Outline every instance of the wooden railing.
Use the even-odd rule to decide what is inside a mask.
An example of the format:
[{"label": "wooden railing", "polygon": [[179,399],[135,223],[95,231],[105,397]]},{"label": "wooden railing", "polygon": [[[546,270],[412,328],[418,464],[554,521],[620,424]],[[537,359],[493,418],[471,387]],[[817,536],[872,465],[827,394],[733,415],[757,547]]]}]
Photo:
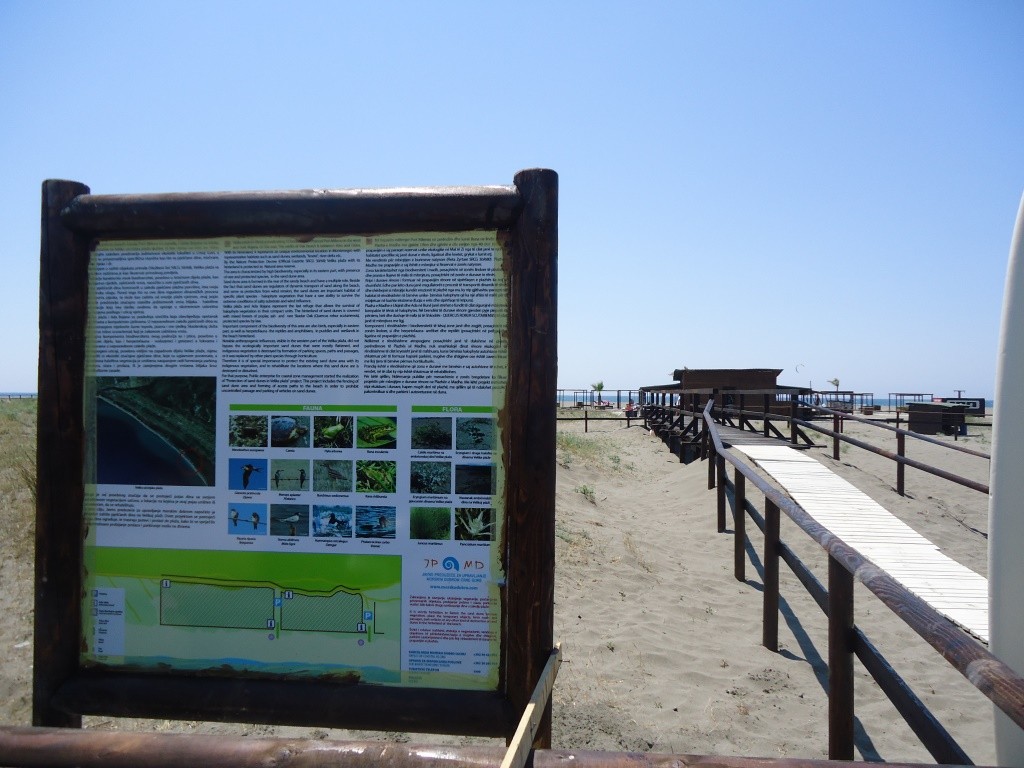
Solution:
[{"label": "wooden railing", "polygon": [[[832,416],[833,427],[830,431],[808,420],[797,418],[792,419],[799,425],[832,437],[833,445],[833,458],[838,461],[840,453],[840,443],[846,443],[892,460],[896,465],[896,483],[897,491],[901,496],[905,494],[905,468],[909,466],[924,472],[988,495],[989,489],[987,484],[974,481],[906,457],[906,438],[941,446],[946,449],[971,455],[988,460],[992,459],[989,454],[956,444],[952,444],[873,420],[863,418],[822,407],[811,406],[801,403],[800,407],[811,408],[814,412]],[[867,424],[879,429],[895,433],[897,440],[897,449],[895,453],[843,434],[842,423],[847,420]]]},{"label": "wooden railing", "polygon": [[[763,645],[773,651],[778,649],[779,581],[779,560],[786,563],[828,617],[829,713],[829,759],[844,760],[853,759],[853,657],[857,656],[938,763],[970,763],[966,754],[853,622],[853,582],[858,580],[1019,726],[1024,728],[1024,680],[984,647],[887,574],[816,522],[801,506],[764,480],[750,464],[724,448],[716,420],[734,420],[743,416],[723,410],[714,414],[714,402],[709,399],[701,414],[703,425],[700,442],[709,461],[709,487],[717,487],[718,531],[725,531],[727,490],[732,490],[735,539],[734,558],[735,578],[744,580],[746,536],[745,519],[748,514],[764,534]],[[784,513],[805,533],[826,551],[828,558],[828,584],[826,589],[779,535],[780,513]],[[764,496],[764,515],[747,498],[748,482]],[[793,430],[812,425],[802,419],[787,418]],[[734,467],[734,480],[728,478],[726,464]],[[679,407],[680,419],[693,413]],[[650,412],[659,416],[659,406]]]},{"label": "wooden railing", "polygon": [[[901,496],[906,494],[905,469],[910,467],[987,495],[989,491],[988,484],[969,479],[907,456],[908,440],[936,445],[948,450],[990,460],[988,453],[893,426],[875,419],[869,419],[805,402],[794,396],[782,401],[775,399],[780,390],[752,390],[727,393],[732,401],[729,405],[715,407],[715,418],[720,423],[760,434],[789,440],[792,445],[813,446],[814,442],[808,432],[815,432],[832,439],[832,459],[839,460],[841,444],[847,444],[891,460],[894,464],[896,490]],[[646,425],[670,443],[670,449],[675,453],[680,438],[690,437],[689,443],[701,440],[701,458],[707,457],[701,434],[702,405],[706,400],[727,394],[716,390],[672,391],[674,406],[651,401],[641,406]],[[845,421],[852,421],[895,434],[898,449],[894,452],[843,433]],[[831,429],[811,419],[816,414],[831,420]],[[760,404],[760,408],[746,408],[750,401]],[[682,424],[686,424],[685,430],[672,434]],[[777,423],[784,424],[784,429],[778,428]]]},{"label": "wooden railing", "polygon": [[[280,768],[415,768],[501,768],[506,751],[499,746],[449,746],[380,742],[233,736],[205,734],[130,733],[50,728],[24,728],[0,726],[0,765],[94,768],[188,768],[198,765],[238,768],[273,766]],[[719,768],[844,768],[844,764],[816,759],[784,758],[780,759],[702,755],[538,749],[531,753],[533,768]],[[888,763],[889,768],[921,768],[920,764]]]}]

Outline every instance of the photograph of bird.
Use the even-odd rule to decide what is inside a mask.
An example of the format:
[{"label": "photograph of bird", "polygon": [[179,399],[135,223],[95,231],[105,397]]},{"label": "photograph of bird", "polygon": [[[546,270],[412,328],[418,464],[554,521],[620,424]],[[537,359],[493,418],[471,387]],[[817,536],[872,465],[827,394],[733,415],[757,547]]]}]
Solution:
[{"label": "photograph of bird", "polygon": [[247,489],[249,484],[250,478],[253,472],[260,472],[263,470],[250,463],[248,463],[242,466],[242,483],[243,489]]}]

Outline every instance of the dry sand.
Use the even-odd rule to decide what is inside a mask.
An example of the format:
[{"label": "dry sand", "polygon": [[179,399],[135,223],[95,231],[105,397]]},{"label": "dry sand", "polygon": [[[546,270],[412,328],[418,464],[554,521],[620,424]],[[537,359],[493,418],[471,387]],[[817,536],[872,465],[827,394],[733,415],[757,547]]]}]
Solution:
[{"label": "dry sand", "polygon": [[[556,638],[563,643],[564,661],[554,689],[553,744],[558,748],[672,752],[676,753],[818,758],[827,756],[826,626],[825,617],[784,566],[779,654],[761,647],[760,535],[754,527],[746,583],[732,577],[732,535],[715,532],[715,494],[707,489],[706,463],[681,466],[660,441],[634,424],[592,422],[586,436],[581,423],[559,422],[560,442],[574,450],[560,450],[557,483]],[[985,574],[987,497],[908,469],[908,497],[896,496],[893,464],[854,448],[845,448],[838,463],[820,449],[813,453],[964,564]],[[857,622],[978,764],[993,763],[990,704],[968,682],[871,595],[858,586]],[[0,644],[7,658],[0,672],[0,723],[28,725],[31,717],[31,563],[2,562]],[[869,676],[857,665],[857,758],[933,762]],[[230,724],[89,718],[86,727],[365,739],[366,733]],[[934,457],[940,449],[914,444],[907,455],[987,482],[988,462],[970,457]],[[821,550],[784,519],[783,536],[822,576],[826,560]],[[974,428],[968,443],[987,451],[988,428]],[[437,741],[420,735],[376,734],[380,738],[404,741]],[[441,737],[453,745],[481,740]],[[867,428],[847,423],[851,434]]]}]

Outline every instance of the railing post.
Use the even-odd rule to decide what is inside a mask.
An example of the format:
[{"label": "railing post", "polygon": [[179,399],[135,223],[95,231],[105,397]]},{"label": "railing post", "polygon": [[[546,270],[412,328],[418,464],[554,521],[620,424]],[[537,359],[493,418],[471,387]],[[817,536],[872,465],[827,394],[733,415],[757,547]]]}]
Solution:
[{"label": "railing post", "polygon": [[[713,443],[708,437],[705,437],[705,441],[708,451],[708,489],[715,489],[715,475],[717,463],[717,452]],[[707,425],[704,424],[705,432],[707,432]]]},{"label": "railing post", "polygon": [[700,417],[701,439],[701,460],[707,460],[709,457],[709,449],[710,443],[708,426],[702,417]]},{"label": "railing post", "polygon": [[830,555],[828,567],[828,652],[829,674],[829,760],[852,760],[854,756],[854,679],[853,668],[854,608],[853,575],[837,560]]},{"label": "railing post", "polygon": [[584,415],[585,433],[589,432],[588,431],[588,412],[585,406],[584,411]]},{"label": "railing post", "polygon": [[763,632],[762,645],[771,651],[777,652],[778,648],[779,579],[779,557],[780,511],[775,503],[766,498],[765,503],[765,532],[763,614]]},{"label": "railing post", "polygon": [[745,582],[745,564],[746,560],[745,551],[746,540],[745,529],[745,477],[737,467],[734,471],[734,508],[733,512],[734,522],[734,575],[737,581]]},{"label": "railing post", "polygon": [[791,397],[790,400],[790,440],[791,444],[796,445],[798,441],[796,420],[798,417],[798,399]]},{"label": "railing post", "polygon": [[[897,461],[897,491],[900,496],[905,496],[905,464],[901,461]],[[897,432],[897,454],[901,459],[905,457],[905,434],[901,432]]]},{"label": "railing post", "polygon": [[769,414],[770,410],[769,399],[769,394],[763,394],[763,412],[764,416],[763,421],[763,437],[769,437]]},{"label": "railing post", "polygon": [[839,438],[840,426],[840,418],[838,413],[833,413],[833,459],[838,461],[840,457],[840,442]]},{"label": "railing post", "polygon": [[720,534],[726,530],[726,477],[725,458],[721,453],[716,453],[716,458],[715,462],[717,479],[717,529]]}]

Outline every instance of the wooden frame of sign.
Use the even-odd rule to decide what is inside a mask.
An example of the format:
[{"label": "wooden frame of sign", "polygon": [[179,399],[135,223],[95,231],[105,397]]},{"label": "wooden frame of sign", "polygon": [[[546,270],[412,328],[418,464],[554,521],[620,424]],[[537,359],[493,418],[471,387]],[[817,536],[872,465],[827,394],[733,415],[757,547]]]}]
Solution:
[{"label": "wooden frame of sign", "polygon": [[[548,170],[525,170],[509,186],[279,192],[136,195],[94,195],[80,182],[45,181],[42,204],[34,686],[34,725],[80,727],[82,714],[246,722],[511,737],[553,647],[557,204],[557,174]],[[501,656],[496,689],[485,691],[337,682],[332,679],[187,673],[180,670],[95,668],[82,664],[83,636],[84,465],[88,438],[84,417],[89,265],[95,243],[107,240],[146,240],[258,236],[306,237],[493,230],[502,244],[508,303],[508,380],[504,404],[498,408],[504,476],[504,587],[501,591]],[[538,733],[537,746],[550,744],[550,710]]]}]

